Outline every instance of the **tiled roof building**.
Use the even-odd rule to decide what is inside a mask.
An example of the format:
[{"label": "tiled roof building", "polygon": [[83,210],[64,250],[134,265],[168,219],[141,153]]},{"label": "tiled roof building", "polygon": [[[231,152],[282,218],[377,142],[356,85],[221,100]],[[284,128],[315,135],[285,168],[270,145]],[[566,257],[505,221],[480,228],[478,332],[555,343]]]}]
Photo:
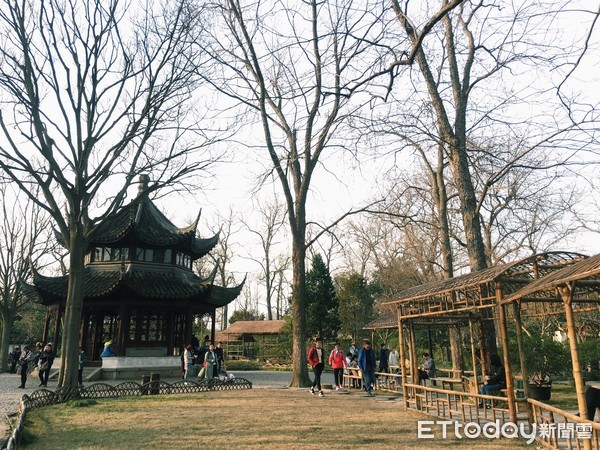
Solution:
[{"label": "tiled roof building", "polygon": [[[166,356],[178,354],[181,347],[191,342],[193,319],[199,315],[210,314],[215,322],[215,309],[229,304],[240,294],[243,283],[230,289],[213,284],[216,271],[204,278],[197,276],[192,270],[194,261],[206,255],[218,242],[218,235],[203,239],[196,237],[198,219],[190,227],[178,228],[143,194],[100,224],[91,239],[91,243],[86,252],[83,315],[80,340],[88,358],[99,361],[104,342],[111,337],[118,356]],[[48,307],[43,340],[59,342],[60,323],[66,301],[68,277],[48,277],[35,272],[31,293],[35,295],[37,301]]]}]

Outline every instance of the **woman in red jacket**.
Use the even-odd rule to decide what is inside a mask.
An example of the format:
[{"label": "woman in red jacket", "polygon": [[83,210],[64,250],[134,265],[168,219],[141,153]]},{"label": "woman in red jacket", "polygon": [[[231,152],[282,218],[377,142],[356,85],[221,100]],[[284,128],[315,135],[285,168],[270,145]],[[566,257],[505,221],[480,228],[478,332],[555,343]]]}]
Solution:
[{"label": "woman in red jacket", "polygon": [[334,371],[334,375],[335,389],[338,390],[343,387],[343,371],[347,365],[345,356],[343,351],[340,347],[339,342],[336,342],[334,348],[331,353],[329,357],[329,363]]},{"label": "woman in red jacket", "polygon": [[324,396],[323,392],[321,388],[321,383],[320,379],[323,371],[324,365],[324,357],[325,353],[322,344],[322,340],[317,339],[313,347],[311,347],[308,353],[308,361],[313,369],[314,374],[315,378],[309,392],[314,395],[315,391],[314,390],[316,386],[319,391],[319,398]]}]

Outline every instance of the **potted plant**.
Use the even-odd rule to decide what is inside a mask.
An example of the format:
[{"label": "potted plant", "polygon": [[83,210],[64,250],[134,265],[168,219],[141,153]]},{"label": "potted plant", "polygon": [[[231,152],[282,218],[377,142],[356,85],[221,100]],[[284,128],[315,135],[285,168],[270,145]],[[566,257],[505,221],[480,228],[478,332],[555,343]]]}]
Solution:
[{"label": "potted plant", "polygon": [[537,400],[544,401],[550,400],[551,394],[552,378],[565,372],[571,370],[570,354],[564,344],[554,341],[550,336],[530,336],[524,340],[526,352],[525,358],[529,377],[528,384],[529,397]]}]

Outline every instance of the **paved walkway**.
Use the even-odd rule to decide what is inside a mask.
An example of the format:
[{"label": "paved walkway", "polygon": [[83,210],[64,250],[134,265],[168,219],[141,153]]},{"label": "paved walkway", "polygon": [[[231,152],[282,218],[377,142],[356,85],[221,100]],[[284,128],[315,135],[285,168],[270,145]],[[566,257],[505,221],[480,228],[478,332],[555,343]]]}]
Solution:
[{"label": "paved walkway", "polygon": [[[0,373],[0,443],[9,430],[9,417],[17,413],[20,398],[25,394],[29,394],[38,389],[39,380],[36,376],[30,376],[26,384],[26,389],[19,389],[20,381],[20,374]],[[288,386],[291,379],[291,372],[281,371],[277,372],[265,371],[239,371],[234,372],[236,376],[247,379],[253,383],[253,388],[283,388]],[[57,380],[49,380],[48,384],[48,388],[52,390],[56,388]],[[117,384],[128,380],[118,380],[116,381],[102,381],[110,384]],[[171,382],[177,381],[176,378],[167,378],[162,381]],[[137,378],[135,381],[140,382]]]}]

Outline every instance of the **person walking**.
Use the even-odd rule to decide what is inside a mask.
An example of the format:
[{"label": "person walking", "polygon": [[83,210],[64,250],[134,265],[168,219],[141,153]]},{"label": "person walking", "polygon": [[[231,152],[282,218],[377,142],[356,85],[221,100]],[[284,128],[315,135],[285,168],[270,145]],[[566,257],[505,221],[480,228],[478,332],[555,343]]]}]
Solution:
[{"label": "person walking", "polygon": [[387,373],[389,369],[388,360],[388,351],[385,343],[382,343],[380,347],[379,360],[379,372],[386,373]]},{"label": "person walking", "polygon": [[365,340],[361,349],[358,356],[358,367],[362,370],[363,376],[364,388],[368,395],[372,395],[371,391],[372,389],[372,385],[374,382],[374,373],[376,365],[376,362],[374,350],[371,347],[371,343],[369,340]]},{"label": "person walking", "polygon": [[11,365],[10,369],[10,373],[14,373],[13,374],[17,372],[17,365],[19,361],[21,354],[20,348],[19,346],[15,346],[12,351],[9,355],[9,357]]},{"label": "person walking", "polygon": [[324,352],[322,343],[322,339],[317,339],[314,344],[310,349],[308,353],[308,361],[313,369],[314,376],[314,380],[309,392],[314,395],[316,386],[319,391],[319,396],[324,398],[324,395],[321,386],[321,382],[320,378],[324,368]]},{"label": "person walking", "polygon": [[399,365],[399,353],[397,349],[393,348],[389,355],[388,363],[390,368],[395,368],[397,372],[400,368]]},{"label": "person walking", "polygon": [[40,386],[47,386],[49,375],[50,370],[54,359],[54,355],[50,344],[46,344],[39,358],[38,363]]},{"label": "person walking", "polygon": [[218,373],[220,373],[224,371],[224,351],[221,342],[217,342],[217,346],[215,349],[215,354],[217,355],[218,369]]},{"label": "person walking", "polygon": [[25,346],[22,351],[19,359],[18,363],[21,369],[21,384],[18,388],[24,389],[26,384],[28,372],[29,364],[32,360],[33,356],[28,346]]},{"label": "person walking", "polygon": [[185,349],[183,355],[184,365],[185,371],[184,375],[184,379],[191,379],[192,377],[193,363],[193,346],[190,344],[185,347]]},{"label": "person walking", "polygon": [[87,359],[87,357],[82,347],[80,345],[79,350],[79,356],[78,377],[78,384],[81,389],[83,386],[83,375],[84,363]]},{"label": "person walking", "polygon": [[214,345],[211,343],[209,346],[204,358],[204,365],[206,369],[205,376],[208,380],[213,378],[218,377],[218,361],[217,356]]},{"label": "person walking", "polygon": [[336,342],[332,351],[329,357],[329,365],[333,368],[334,372],[334,379],[335,389],[338,390],[342,389],[343,385],[343,370],[347,367],[346,358],[343,351],[340,347],[339,342]]}]

